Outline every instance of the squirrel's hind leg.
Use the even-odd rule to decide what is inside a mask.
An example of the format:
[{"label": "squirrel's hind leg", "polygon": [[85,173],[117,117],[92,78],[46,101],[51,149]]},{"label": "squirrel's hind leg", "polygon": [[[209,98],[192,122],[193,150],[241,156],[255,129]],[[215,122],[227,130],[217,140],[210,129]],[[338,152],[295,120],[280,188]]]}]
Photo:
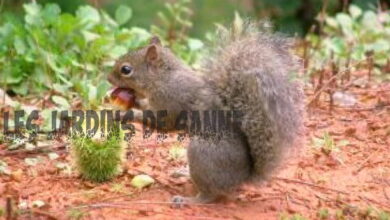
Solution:
[{"label": "squirrel's hind leg", "polygon": [[249,179],[252,169],[252,161],[248,151],[248,147],[244,138],[239,136],[225,136],[218,138],[211,138],[195,137],[191,142],[188,149],[188,159],[191,178],[199,191],[200,192],[197,197],[191,198],[179,197],[177,196],[173,198],[172,202],[185,204],[192,203],[210,203],[222,196],[227,195],[237,186]]}]

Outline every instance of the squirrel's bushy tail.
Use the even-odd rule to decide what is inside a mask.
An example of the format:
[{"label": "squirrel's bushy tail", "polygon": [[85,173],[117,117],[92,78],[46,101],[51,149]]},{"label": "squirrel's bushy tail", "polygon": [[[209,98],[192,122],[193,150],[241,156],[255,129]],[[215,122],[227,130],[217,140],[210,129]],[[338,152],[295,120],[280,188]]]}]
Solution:
[{"label": "squirrel's bushy tail", "polygon": [[291,54],[290,48],[292,44],[290,39],[271,33],[267,29],[267,23],[261,24],[242,20],[237,16],[230,30],[221,28],[216,38],[216,42],[206,63],[205,67],[209,75],[207,76],[211,81],[226,107],[243,112],[241,129],[247,141],[253,162],[254,173],[256,177],[264,178],[276,167],[288,147],[293,145],[302,127],[303,105],[303,93],[301,87],[289,76],[298,70],[299,63],[297,58]]}]

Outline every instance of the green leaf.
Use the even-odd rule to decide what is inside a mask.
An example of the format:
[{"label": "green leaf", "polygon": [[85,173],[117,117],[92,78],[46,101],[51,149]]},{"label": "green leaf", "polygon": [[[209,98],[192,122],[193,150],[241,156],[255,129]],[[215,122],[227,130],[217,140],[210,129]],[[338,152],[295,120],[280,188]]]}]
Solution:
[{"label": "green leaf", "polygon": [[66,108],[66,109],[70,108],[70,105],[66,99],[60,96],[52,96],[52,98],[53,102],[61,107]]},{"label": "green leaf", "polygon": [[24,4],[23,7],[27,15],[31,15],[35,16],[39,15],[39,14],[41,10],[41,6],[39,4],[33,3],[27,3],[29,4]]},{"label": "green leaf", "polygon": [[20,84],[13,86],[12,89],[15,93],[25,96],[23,95],[27,95],[28,91],[28,87],[24,84]]},{"label": "green leaf", "polygon": [[158,11],[157,16],[162,24],[166,26],[167,26],[171,23],[170,22],[168,18],[164,13],[160,12],[159,13]]},{"label": "green leaf", "polygon": [[327,25],[333,28],[338,28],[338,22],[336,21],[337,20],[331,17],[326,17],[325,21]]},{"label": "green leaf", "polygon": [[119,27],[118,26],[118,25],[115,20],[112,19],[105,11],[101,11],[101,15],[102,19],[103,20],[105,24],[107,24],[112,27],[115,28]]},{"label": "green leaf", "polygon": [[104,98],[104,97],[107,93],[107,92],[111,87],[111,86],[107,81],[103,81],[98,85],[97,90],[97,98],[100,99]]},{"label": "green leaf", "polygon": [[26,14],[25,16],[25,20],[27,24],[40,26],[43,25],[43,21],[40,16],[41,8],[41,6],[35,3],[31,3],[29,4],[24,4],[23,6],[25,10]]},{"label": "green leaf", "polygon": [[151,35],[152,34],[144,29],[136,27],[134,27],[130,29],[131,33],[135,35],[135,40],[137,40],[135,44],[138,46],[137,44],[139,44],[146,41],[150,39]]},{"label": "green leaf", "polygon": [[372,11],[366,11],[363,16],[362,23],[362,25],[369,29],[375,29],[377,28],[379,24],[377,23],[379,22],[377,17],[375,13]]},{"label": "green leaf", "polygon": [[187,150],[182,146],[178,145],[176,145],[172,146],[169,150],[169,154],[172,159],[177,160],[182,158],[186,158],[185,157],[187,153]]},{"label": "green leaf", "polygon": [[324,140],[319,138],[313,137],[312,140],[314,147],[319,148],[321,148],[324,144]]},{"label": "green leaf", "polygon": [[328,209],[323,208],[319,210],[317,214],[320,220],[321,219],[328,219],[330,214]]},{"label": "green leaf", "polygon": [[351,57],[353,59],[357,60],[361,60],[365,59],[365,46],[362,44],[355,46],[352,52]]},{"label": "green leaf", "polygon": [[97,92],[97,88],[95,86],[91,85],[90,86],[88,92],[88,101],[90,102],[94,102],[96,100]]},{"label": "green leaf", "polygon": [[26,49],[27,49],[25,44],[21,37],[17,36],[16,35],[14,42],[14,47],[17,53],[17,54],[22,55],[26,53]]},{"label": "green leaf", "polygon": [[89,31],[83,31],[82,33],[84,37],[86,42],[94,41],[95,40],[100,38],[100,35],[94,33]]},{"label": "green leaf", "polygon": [[383,39],[379,39],[379,40],[373,43],[368,45],[369,50],[373,50],[375,52],[381,52],[390,51],[390,41],[388,40]]},{"label": "green leaf", "polygon": [[335,37],[331,39],[332,40],[326,42],[329,49],[333,51],[333,52],[337,54],[342,55],[346,53],[346,43],[344,39],[337,37]]},{"label": "green leaf", "polygon": [[341,27],[344,29],[351,29],[352,27],[352,22],[353,24],[351,17],[348,15],[344,13],[340,13],[336,15],[336,19]]},{"label": "green leaf", "polygon": [[4,25],[0,26],[0,35],[4,35],[1,37],[7,37],[11,35],[16,27],[15,28],[14,24],[10,23],[5,23]]},{"label": "green leaf", "polygon": [[56,4],[47,4],[43,10],[42,12],[42,16],[44,19],[46,23],[51,23],[49,24],[56,22],[61,12],[61,11],[60,7]]},{"label": "green leaf", "polygon": [[67,91],[69,91],[69,86],[57,83],[55,83],[52,85],[52,89],[62,94],[66,94]]},{"label": "green leaf", "polygon": [[115,19],[119,25],[122,25],[129,21],[132,16],[132,9],[127,6],[123,5],[120,5],[116,11],[115,14]]},{"label": "green leaf", "polygon": [[352,4],[351,6],[350,4],[349,11],[350,15],[351,13],[352,18],[356,19],[357,18],[362,15],[362,9],[361,9],[357,6]]},{"label": "green leaf", "polygon": [[306,218],[300,214],[295,214],[289,219],[292,220],[307,220],[307,218]]},{"label": "green leaf", "polygon": [[2,71],[3,72],[5,73],[5,82],[9,84],[17,84],[21,82],[24,78],[24,74],[22,70],[21,71],[20,63],[19,65],[15,64],[14,66],[6,65]]},{"label": "green leaf", "polygon": [[384,211],[385,210],[380,210],[378,215],[379,219],[380,220],[389,220],[390,218],[390,212]]},{"label": "green leaf", "polygon": [[111,58],[116,59],[128,52],[127,48],[123,46],[119,46],[119,45],[114,47],[110,50],[109,54]]},{"label": "green leaf", "polygon": [[63,67],[60,67],[57,63],[57,58],[56,54],[50,52],[44,51],[42,51],[42,54],[44,54],[44,58],[45,58],[47,63],[52,70],[56,73],[65,73],[66,71],[67,70]]},{"label": "green leaf", "polygon": [[64,35],[68,35],[70,33],[75,29],[77,24],[79,21],[80,20],[70,14],[62,14],[56,24],[56,30],[60,33]]},{"label": "green leaf", "polygon": [[242,34],[244,22],[243,20],[237,11],[236,10],[233,22],[232,30],[233,34],[234,37],[238,37]]},{"label": "green leaf", "polygon": [[199,49],[203,48],[204,45],[203,42],[197,39],[189,38],[188,41],[188,45],[191,51],[199,50]]},{"label": "green leaf", "polygon": [[94,8],[91,6],[87,5],[85,6],[81,6],[76,12],[76,16],[84,23],[89,23],[93,25],[98,24],[100,21],[100,16],[98,11]]}]

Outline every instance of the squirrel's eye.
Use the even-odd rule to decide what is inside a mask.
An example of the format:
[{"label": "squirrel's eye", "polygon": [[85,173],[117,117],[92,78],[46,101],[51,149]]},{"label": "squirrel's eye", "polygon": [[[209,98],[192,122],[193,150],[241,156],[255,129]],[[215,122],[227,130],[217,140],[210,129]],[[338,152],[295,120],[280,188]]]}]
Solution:
[{"label": "squirrel's eye", "polygon": [[127,65],[123,65],[120,70],[123,75],[127,76],[131,74],[133,69],[131,66]]}]

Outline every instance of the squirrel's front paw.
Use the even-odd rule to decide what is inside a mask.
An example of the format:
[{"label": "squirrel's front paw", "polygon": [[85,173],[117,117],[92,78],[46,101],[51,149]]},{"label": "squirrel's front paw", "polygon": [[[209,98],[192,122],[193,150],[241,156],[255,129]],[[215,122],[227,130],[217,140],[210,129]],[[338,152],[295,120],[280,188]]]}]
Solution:
[{"label": "squirrel's front paw", "polygon": [[182,208],[187,204],[204,204],[213,202],[219,197],[215,195],[206,195],[202,193],[200,193],[195,197],[185,197],[177,195],[172,197],[171,201],[172,203],[172,207],[175,208]]},{"label": "squirrel's front paw", "polygon": [[181,196],[177,195],[176,195],[172,197],[171,202],[172,202],[171,207],[174,208],[183,208],[185,204],[188,204],[189,199],[186,197]]}]

